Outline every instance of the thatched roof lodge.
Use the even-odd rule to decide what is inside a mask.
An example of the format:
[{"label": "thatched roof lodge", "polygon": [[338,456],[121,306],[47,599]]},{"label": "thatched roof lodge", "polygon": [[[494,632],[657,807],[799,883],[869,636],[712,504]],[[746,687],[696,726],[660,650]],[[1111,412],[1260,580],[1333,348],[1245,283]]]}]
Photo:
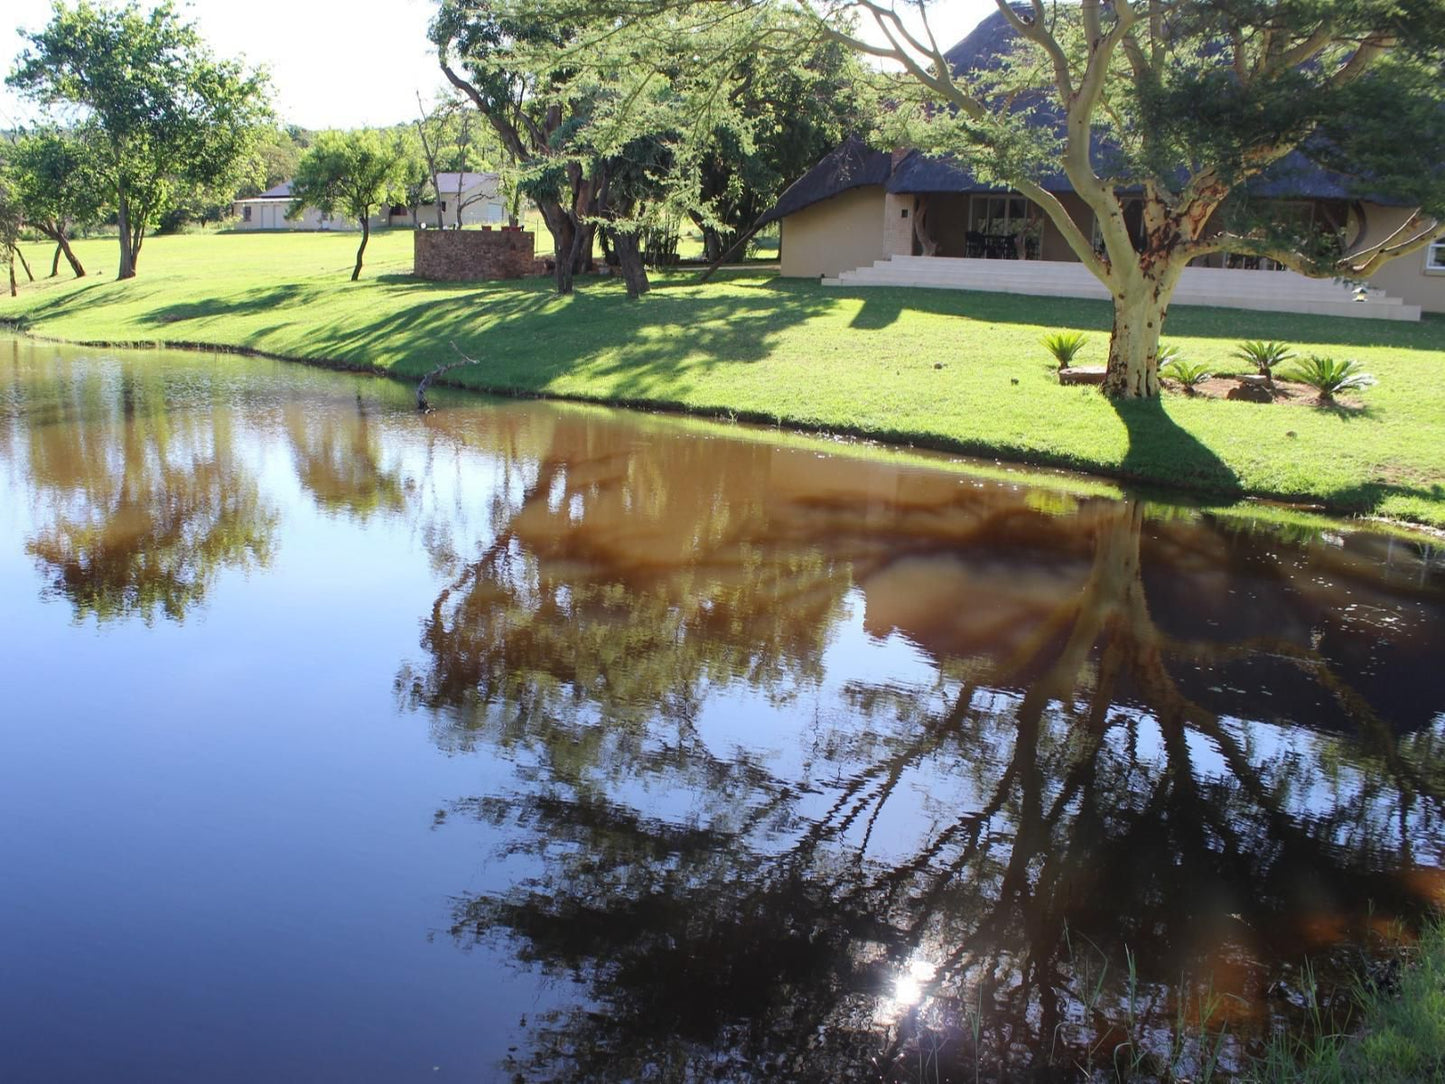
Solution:
[{"label": "thatched roof lodge", "polygon": [[[848,285],[910,285],[1105,298],[1104,288],[1088,273],[1049,218],[1020,193],[983,182],[961,158],[929,156],[908,147],[885,153],[850,137],[789,188],[764,220],[781,222],[782,274]],[[1445,313],[1445,241],[1388,263],[1370,279],[1367,295],[1341,283],[1306,278],[1261,259],[1215,255],[1186,270],[1174,302],[1309,313],[1418,320],[1422,311]],[[1301,216],[1341,233],[1348,249],[1368,248],[1394,233],[1415,208],[1378,195],[1364,201],[1353,194],[1350,179],[1323,169],[1296,151],[1249,187],[1254,199],[1277,201],[1282,215]],[[957,73],[993,66],[1010,45],[1014,31],[997,11],[945,55]],[[1060,170],[1042,177],[1041,186],[1057,195],[1086,234],[1094,231],[1093,214]],[[1137,229],[1139,204],[1125,199],[1126,219]],[[1033,122],[1056,125],[1059,120],[1041,109]],[[1109,149],[1095,146],[1095,161],[1103,160]]]}]

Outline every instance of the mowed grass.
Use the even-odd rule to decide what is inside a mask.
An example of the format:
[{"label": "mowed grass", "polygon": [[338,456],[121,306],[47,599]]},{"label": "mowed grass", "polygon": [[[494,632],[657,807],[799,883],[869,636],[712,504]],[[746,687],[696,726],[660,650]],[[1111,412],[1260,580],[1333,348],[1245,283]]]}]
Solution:
[{"label": "mowed grass", "polygon": [[[1248,370],[1228,355],[1242,338],[1283,339],[1301,350],[1355,358],[1380,381],[1349,410],[1168,397],[1159,402],[1113,405],[1091,389],[1059,387],[1039,338],[1052,329],[1074,328],[1090,334],[1080,363],[1104,361],[1111,311],[1101,302],[923,290],[838,290],[753,272],[736,272],[699,287],[692,272],[656,275],[651,295],[631,303],[617,280],[582,279],[573,297],[557,298],[547,279],[447,286],[411,280],[411,234],[399,231],[374,237],[361,282],[347,282],[357,238],[346,234],[215,234],[156,238],[146,243],[137,280],[115,282],[115,242],[95,239],[77,247],[93,276],[78,282],[63,277],[22,286],[19,298],[0,297],[0,320],[19,321],[34,334],[81,342],[210,344],[383,370],[414,379],[463,352],[480,363],[448,374],[451,381],[482,389],[688,409],[944,448],[1023,463],[1067,467],[1220,498],[1267,497],[1445,527],[1445,318],[1407,324],[1181,307],[1170,314],[1165,339],[1221,374]],[[48,272],[50,249],[32,245],[25,250],[38,274]]]}]

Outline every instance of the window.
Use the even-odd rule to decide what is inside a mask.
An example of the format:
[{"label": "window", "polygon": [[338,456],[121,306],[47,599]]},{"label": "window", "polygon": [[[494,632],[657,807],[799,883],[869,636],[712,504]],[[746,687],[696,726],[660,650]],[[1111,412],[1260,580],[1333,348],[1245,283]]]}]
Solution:
[{"label": "window", "polygon": [[252,221],[252,207],[248,205],[242,208],[242,220],[248,223]]},{"label": "window", "polygon": [[447,201],[442,201],[440,206],[443,213],[447,212],[448,208],[448,204]]},{"label": "window", "polygon": [[1429,273],[1438,274],[1445,274],[1445,240],[1433,242],[1426,250],[1425,270]]}]

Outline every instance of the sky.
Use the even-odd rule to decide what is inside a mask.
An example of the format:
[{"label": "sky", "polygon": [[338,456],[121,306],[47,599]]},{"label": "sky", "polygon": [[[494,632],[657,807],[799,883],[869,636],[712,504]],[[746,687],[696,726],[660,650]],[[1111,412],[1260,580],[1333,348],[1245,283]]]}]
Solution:
[{"label": "sky", "polygon": [[[244,56],[249,63],[270,70],[278,115],[285,121],[314,129],[388,125],[415,118],[417,91],[428,101],[442,85],[433,50],[426,39],[426,28],[436,0],[195,0],[181,5],[218,55]],[[0,26],[0,68],[6,74],[23,44],[15,29],[39,30],[49,19],[51,0],[4,0]],[[944,48],[963,37],[983,16],[996,9],[994,0],[937,0],[929,5],[930,21]],[[35,119],[33,109],[0,84],[0,129]]]}]

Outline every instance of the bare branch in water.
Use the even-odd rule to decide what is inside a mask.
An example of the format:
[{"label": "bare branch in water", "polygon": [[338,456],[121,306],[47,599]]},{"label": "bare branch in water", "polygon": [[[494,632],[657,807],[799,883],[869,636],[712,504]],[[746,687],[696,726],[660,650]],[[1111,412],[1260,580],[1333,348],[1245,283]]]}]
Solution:
[{"label": "bare branch in water", "polygon": [[416,388],[416,397],[417,409],[423,412],[430,412],[431,408],[426,395],[428,389],[435,379],[455,369],[470,365],[478,365],[479,361],[466,355],[452,341],[451,346],[461,360],[444,365],[438,366],[423,377]]}]

